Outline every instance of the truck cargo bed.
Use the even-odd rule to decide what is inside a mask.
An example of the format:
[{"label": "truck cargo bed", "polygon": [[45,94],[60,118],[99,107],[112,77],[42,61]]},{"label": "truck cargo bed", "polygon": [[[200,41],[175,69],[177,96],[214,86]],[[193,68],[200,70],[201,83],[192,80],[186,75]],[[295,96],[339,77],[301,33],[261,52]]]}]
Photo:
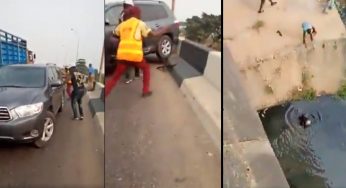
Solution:
[{"label": "truck cargo bed", "polygon": [[7,32],[2,30],[0,30],[0,66],[12,64],[26,64],[27,60],[27,44],[26,40],[23,39]]}]

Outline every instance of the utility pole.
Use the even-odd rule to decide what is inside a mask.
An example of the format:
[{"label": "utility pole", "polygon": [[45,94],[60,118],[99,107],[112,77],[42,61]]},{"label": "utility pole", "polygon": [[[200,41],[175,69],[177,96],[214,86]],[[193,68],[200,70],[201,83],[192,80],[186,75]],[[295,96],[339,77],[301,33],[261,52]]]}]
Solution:
[{"label": "utility pole", "polygon": [[174,14],[175,6],[175,0],[172,0],[172,11]]},{"label": "utility pole", "polygon": [[104,61],[105,61],[104,57],[105,59],[104,54],[105,56],[104,52],[105,54],[104,49],[104,45],[103,45],[101,57],[101,60],[99,70],[99,76],[98,81],[102,83],[103,85],[104,83],[104,77],[105,73],[104,68]]},{"label": "utility pole", "polygon": [[77,32],[78,31],[73,28],[69,29],[74,32],[76,34],[77,38],[77,48],[76,52],[77,50],[76,55],[76,63],[78,61],[78,57],[79,45],[79,33]]}]

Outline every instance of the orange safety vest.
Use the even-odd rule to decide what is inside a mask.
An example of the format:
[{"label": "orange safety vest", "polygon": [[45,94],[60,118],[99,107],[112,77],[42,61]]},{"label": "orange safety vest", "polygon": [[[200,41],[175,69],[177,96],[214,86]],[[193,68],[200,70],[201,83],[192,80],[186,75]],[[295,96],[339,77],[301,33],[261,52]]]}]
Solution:
[{"label": "orange safety vest", "polygon": [[142,62],[143,58],[142,39],[138,40],[135,39],[135,36],[138,25],[140,21],[136,18],[133,17],[121,23],[119,30],[120,32],[120,42],[118,47],[117,54],[116,56],[117,60],[122,60],[134,62]]}]

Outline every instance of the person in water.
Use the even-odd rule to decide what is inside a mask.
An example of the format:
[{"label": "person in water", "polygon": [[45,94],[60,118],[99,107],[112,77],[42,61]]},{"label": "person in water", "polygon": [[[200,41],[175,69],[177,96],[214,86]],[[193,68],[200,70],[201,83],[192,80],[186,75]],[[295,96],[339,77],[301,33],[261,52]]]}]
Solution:
[{"label": "person in water", "polygon": [[305,128],[309,127],[311,125],[311,121],[307,116],[306,114],[301,114],[303,115],[299,116],[299,124]]}]

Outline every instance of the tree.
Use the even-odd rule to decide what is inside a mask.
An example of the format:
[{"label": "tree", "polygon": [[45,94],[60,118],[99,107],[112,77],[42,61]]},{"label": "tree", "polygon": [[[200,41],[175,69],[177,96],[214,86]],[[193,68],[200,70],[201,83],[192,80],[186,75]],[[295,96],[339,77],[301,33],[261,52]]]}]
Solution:
[{"label": "tree", "polygon": [[217,15],[202,13],[202,17],[194,16],[186,20],[186,30],[185,28],[186,34],[186,38],[200,43],[204,43],[209,37],[212,37],[213,41],[216,42],[221,42],[221,15]]}]

